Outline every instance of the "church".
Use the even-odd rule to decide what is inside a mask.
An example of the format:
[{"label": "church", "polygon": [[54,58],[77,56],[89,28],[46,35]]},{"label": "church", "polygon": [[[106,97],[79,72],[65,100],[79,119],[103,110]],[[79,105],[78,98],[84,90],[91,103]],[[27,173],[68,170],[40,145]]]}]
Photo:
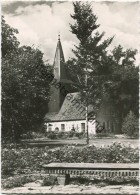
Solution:
[{"label": "church", "polygon": [[[48,106],[48,113],[44,116],[44,121],[46,125],[46,131],[61,131],[65,132],[73,130],[80,133],[86,131],[86,106],[81,102],[80,97],[80,92],[74,92],[72,87],[71,87],[73,82],[69,79],[67,68],[65,64],[65,60],[61,42],[59,35],[53,64],[54,78],[52,82],[51,81],[50,94],[51,97]],[[88,127],[89,135],[93,135],[97,133],[97,128],[99,128],[97,121],[104,131],[110,133],[117,134],[121,134],[121,128],[119,116],[117,114],[116,109],[111,100],[106,97],[105,96],[102,100],[99,110],[96,117],[92,116],[88,121]],[[88,116],[93,110],[92,106],[88,106]]]}]

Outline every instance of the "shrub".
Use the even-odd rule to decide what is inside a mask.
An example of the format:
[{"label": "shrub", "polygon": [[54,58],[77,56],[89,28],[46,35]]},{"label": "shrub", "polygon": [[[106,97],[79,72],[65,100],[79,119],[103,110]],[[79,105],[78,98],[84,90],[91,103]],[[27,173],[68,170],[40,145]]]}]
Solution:
[{"label": "shrub", "polygon": [[45,134],[40,132],[32,132],[31,134],[33,139],[40,138],[44,138],[45,136]]},{"label": "shrub", "polygon": [[75,132],[76,131],[72,130],[70,132],[69,130],[68,137],[70,138],[75,136]]},{"label": "shrub", "polygon": [[4,179],[2,179],[1,184],[2,184],[2,188],[7,188],[20,187],[27,183],[31,182],[35,182],[36,180],[40,180],[44,178],[40,175],[33,175],[29,174],[31,175],[22,175],[11,177]]},{"label": "shrub", "polygon": [[59,131],[61,132],[58,132],[58,138],[63,139],[68,138],[68,133],[63,131]]},{"label": "shrub", "polygon": [[30,148],[26,149],[20,148],[11,148],[13,149],[4,148],[3,150],[2,148],[2,153],[1,157],[2,163],[2,176],[7,175],[19,174],[35,172],[41,169],[39,159],[43,158],[42,157],[42,154],[45,149],[39,148]]},{"label": "shrub", "polygon": [[45,164],[53,162],[61,162],[78,163],[82,162],[97,163],[138,163],[139,161],[139,152],[138,148],[134,148],[130,146],[125,146],[119,143],[114,143],[109,146],[105,147],[95,147],[94,145],[82,147],[66,146],[55,149],[37,148],[15,148],[9,149],[11,148],[6,148],[2,149],[1,162],[2,160],[2,178],[10,175],[17,174],[15,175],[22,174],[28,174],[39,173],[43,171],[42,169],[42,165]]},{"label": "shrub", "polygon": [[139,124],[138,120],[132,111],[131,110],[125,118],[122,126],[122,132],[127,135],[131,137],[138,137],[139,135]]},{"label": "shrub", "polygon": [[75,135],[77,137],[80,139],[84,137],[84,132],[76,132]]},{"label": "shrub", "polygon": [[72,138],[76,138],[76,137],[80,139],[84,137],[84,133],[82,132],[77,132],[72,130],[67,132],[61,131],[58,132],[54,131],[47,132],[46,136],[50,139],[61,139]]},{"label": "shrub", "polygon": [[57,184],[57,177],[52,175],[48,175],[47,177],[44,177],[43,181],[42,186],[53,186],[53,185]]},{"label": "shrub", "polygon": [[111,138],[116,137],[114,136],[116,135],[105,132],[100,132],[102,133],[97,133],[94,137],[98,138],[111,137]]},{"label": "shrub", "polygon": [[57,134],[59,134],[53,131],[49,131],[48,133],[47,131],[47,137],[50,139],[57,139],[57,137],[58,139]]}]

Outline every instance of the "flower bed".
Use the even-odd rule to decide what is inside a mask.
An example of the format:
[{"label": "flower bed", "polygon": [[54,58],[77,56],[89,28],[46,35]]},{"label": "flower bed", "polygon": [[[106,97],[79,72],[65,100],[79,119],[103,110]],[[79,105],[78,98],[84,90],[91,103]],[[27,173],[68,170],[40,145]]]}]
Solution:
[{"label": "flower bed", "polygon": [[119,143],[113,143],[112,145],[105,147],[95,147],[94,145],[82,147],[68,146],[60,147],[55,149],[41,148],[29,148],[25,149],[21,148],[15,149],[17,148],[6,148],[2,149],[2,178],[8,177],[14,175],[23,174],[27,174],[41,172],[42,170],[42,165],[47,163],[56,162],[63,162],[76,163],[80,162],[91,163],[125,163],[137,163],[139,160],[138,148],[133,148],[130,144],[129,146],[125,146]]}]

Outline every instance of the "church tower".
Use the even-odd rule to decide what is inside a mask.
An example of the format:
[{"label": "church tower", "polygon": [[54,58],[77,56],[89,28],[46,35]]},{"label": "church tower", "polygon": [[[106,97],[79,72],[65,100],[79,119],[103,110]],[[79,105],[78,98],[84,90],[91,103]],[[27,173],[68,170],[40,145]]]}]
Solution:
[{"label": "church tower", "polygon": [[62,47],[60,39],[60,35],[58,35],[58,39],[55,55],[53,67],[54,67],[54,78],[61,82],[62,80],[67,79],[66,73],[65,60]]},{"label": "church tower", "polygon": [[66,89],[68,92],[69,87],[68,86],[70,82],[70,80],[68,80],[67,73],[66,69],[65,60],[61,43],[60,36],[59,34],[58,36],[58,40],[55,54],[53,68],[54,72],[54,79],[51,85],[50,92],[50,100],[48,106],[48,112],[59,112],[60,109],[62,105],[65,98],[66,94],[62,93],[61,89],[62,87]]}]

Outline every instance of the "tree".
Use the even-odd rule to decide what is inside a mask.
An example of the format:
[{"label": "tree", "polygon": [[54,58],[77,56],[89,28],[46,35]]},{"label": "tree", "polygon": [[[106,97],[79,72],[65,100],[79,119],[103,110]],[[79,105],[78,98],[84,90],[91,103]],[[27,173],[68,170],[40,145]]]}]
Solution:
[{"label": "tree", "polygon": [[[73,18],[75,22],[74,24],[70,24],[71,32],[76,35],[79,41],[79,45],[75,46],[75,50],[73,50],[75,57],[68,60],[67,65],[71,74],[72,79],[77,83],[77,90],[81,92],[81,97],[85,103],[87,108],[89,104],[93,105],[95,113],[96,113],[100,104],[101,97],[103,96],[104,91],[104,87],[103,83],[107,82],[107,77],[110,73],[110,60],[107,54],[107,49],[113,39],[113,37],[104,40],[104,32],[99,34],[98,29],[99,25],[97,23],[97,16],[93,13],[91,5],[89,3],[77,2],[73,2],[74,10],[74,14],[70,16]],[[87,128],[88,129],[88,125]]]},{"label": "tree", "polygon": [[[12,137],[15,141],[20,138],[21,134],[26,133],[37,128],[42,121],[42,119],[46,111],[47,105],[49,98],[49,84],[50,82],[47,77],[50,73],[50,70],[47,65],[44,64],[43,59],[43,53],[38,49],[32,47],[26,46],[19,47],[19,43],[17,39],[16,39],[14,35],[17,31],[12,28],[6,24],[3,17],[2,26],[2,31],[3,36],[2,45],[2,137]],[[13,45],[10,48],[9,45]],[[7,48],[5,45],[7,44]],[[8,45],[7,43],[8,39]]]},{"label": "tree", "polygon": [[113,49],[110,59],[110,61],[112,65],[112,70],[111,84],[108,89],[108,92],[114,100],[115,103],[117,107],[122,120],[123,121],[125,117],[130,110],[132,110],[137,117],[139,112],[138,108],[139,102],[139,81],[138,68],[135,64],[135,56],[137,52],[135,49],[128,49],[124,50],[122,46],[120,45]]},{"label": "tree", "polygon": [[[95,102],[95,99],[98,99],[101,91],[98,90],[101,86],[105,77],[105,75],[109,75],[110,71],[110,60],[108,55],[107,54],[107,49],[113,39],[113,37],[110,38],[106,40],[103,40],[104,34],[106,33],[99,33],[97,29],[98,29],[99,25],[97,23],[97,16],[93,13],[91,5],[89,3],[75,2],[74,4],[73,2],[74,10],[74,15],[70,15],[75,21],[75,23],[70,25],[72,34],[75,34],[79,41],[79,45],[75,46],[75,50],[73,50],[74,54],[75,54],[75,58],[68,60],[67,64],[73,78],[77,83],[78,80],[78,90],[80,90],[84,97],[84,94],[86,94],[82,92],[87,90],[86,81],[85,76],[86,78],[86,74],[88,78],[88,85],[91,89],[90,91],[94,92],[90,95],[93,97],[88,99],[93,103]],[[98,98],[96,98],[97,95]],[[94,98],[94,102],[93,101]]]},{"label": "tree", "polygon": [[137,137],[138,139],[139,135],[139,124],[138,120],[132,111],[130,111],[124,119],[122,127],[122,132],[127,135],[133,137]]},{"label": "tree", "polygon": [[79,45],[73,50],[75,57],[67,61],[67,65],[69,69],[71,77],[75,84],[79,84],[75,88],[80,91],[83,101],[86,100],[86,105],[89,104],[93,105],[94,111],[94,116],[97,113],[102,97],[108,94],[110,98],[112,98],[118,109],[116,112],[118,112],[122,122],[127,113],[132,110],[138,118],[138,99],[139,101],[138,88],[139,84],[138,79],[138,67],[135,66],[135,56],[138,50],[132,49],[128,49],[124,50],[122,46],[120,45],[114,48],[109,55],[108,49],[109,44],[113,41],[113,37],[104,40],[104,33],[99,33],[98,31],[97,16],[93,13],[91,5],[89,3],[77,2],[73,3],[74,7],[74,13],[71,17],[74,19],[75,23],[70,25],[72,33],[77,37],[79,41]]},{"label": "tree", "polygon": [[1,49],[2,53],[2,57],[4,58],[7,56],[5,55],[10,55],[12,53],[16,52],[19,45],[20,44],[15,35],[18,34],[18,30],[11,27],[6,23],[3,16],[2,17],[2,29],[1,33],[2,37],[1,42],[2,51]]}]

